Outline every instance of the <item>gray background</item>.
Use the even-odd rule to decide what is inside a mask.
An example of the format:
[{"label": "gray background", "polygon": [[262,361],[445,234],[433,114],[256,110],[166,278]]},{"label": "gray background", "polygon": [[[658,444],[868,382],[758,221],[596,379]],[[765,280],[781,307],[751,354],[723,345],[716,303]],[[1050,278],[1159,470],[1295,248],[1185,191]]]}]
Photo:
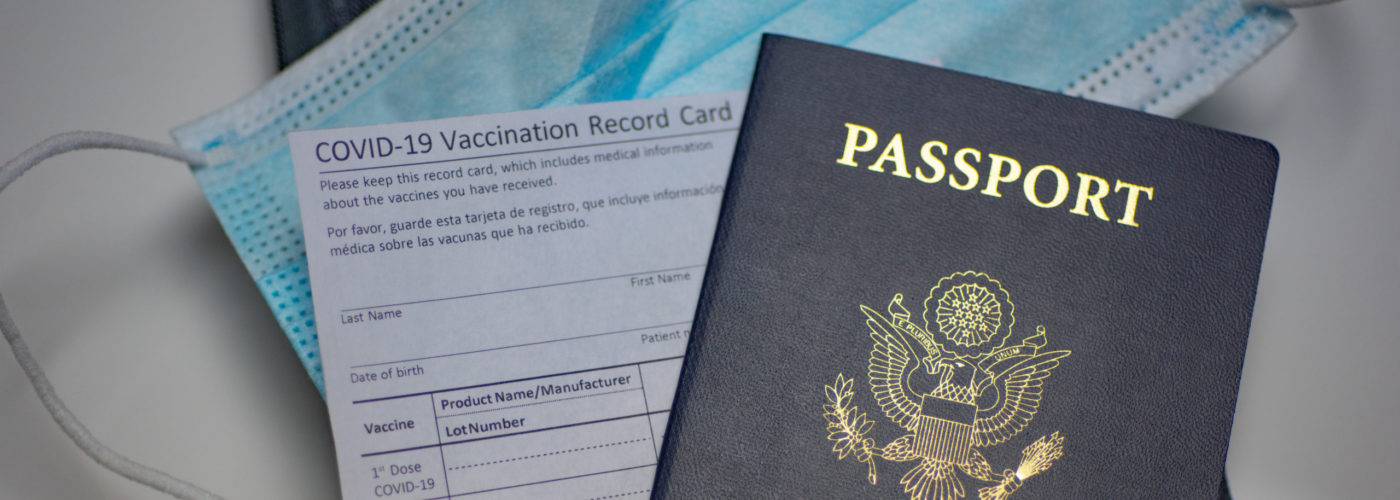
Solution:
[{"label": "gray background", "polygon": [[[321,498],[337,492],[333,453],[325,409],[183,164],[122,152],[79,152],[49,160],[0,196],[0,288],[36,355],[71,408],[96,435],[120,452],[232,498]],[[1400,167],[1395,159],[1400,132],[1400,1],[1350,0],[1296,12],[1300,27],[1266,58],[1185,117],[1190,120],[1270,140],[1280,148],[1282,162],[1227,470],[1238,499],[1394,498],[1400,490],[1400,411],[1400,331],[1393,323],[1400,297]],[[0,158],[7,159],[51,134],[74,129],[104,130],[168,142],[168,129],[230,103],[272,77],[276,63],[266,2],[105,1],[0,2]],[[46,415],[14,361],[0,354],[0,498],[149,498],[157,495],[102,469],[76,449]]]}]

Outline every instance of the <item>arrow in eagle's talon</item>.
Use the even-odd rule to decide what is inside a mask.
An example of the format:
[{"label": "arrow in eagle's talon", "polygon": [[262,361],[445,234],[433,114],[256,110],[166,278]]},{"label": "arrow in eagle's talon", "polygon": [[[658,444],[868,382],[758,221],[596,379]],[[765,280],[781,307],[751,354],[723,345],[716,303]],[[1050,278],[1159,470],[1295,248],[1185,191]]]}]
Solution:
[{"label": "arrow in eagle's talon", "polygon": [[1009,494],[1014,493],[1023,483],[1022,478],[1017,473],[1009,469],[1004,472],[1004,476],[1000,486]]}]

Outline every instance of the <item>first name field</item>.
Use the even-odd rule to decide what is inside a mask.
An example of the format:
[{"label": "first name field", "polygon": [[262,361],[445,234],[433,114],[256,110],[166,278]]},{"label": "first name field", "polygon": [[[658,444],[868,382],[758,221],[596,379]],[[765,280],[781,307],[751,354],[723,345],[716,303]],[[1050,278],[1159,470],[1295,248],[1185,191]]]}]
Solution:
[{"label": "first name field", "polygon": [[[546,119],[512,123],[487,123],[483,127],[465,130],[458,127],[428,128],[442,120],[419,122],[424,128],[417,130],[399,130],[394,139],[389,135],[369,135],[321,140],[312,144],[312,155],[319,163],[329,166],[357,166],[369,160],[413,159],[415,163],[450,160],[428,158],[442,154],[472,153],[477,154],[506,153],[510,146],[539,147],[551,142],[567,141],[580,138],[582,130],[587,130],[589,137],[622,136],[636,133],[679,132],[708,125],[733,123],[736,117],[729,100],[725,99],[721,105],[664,105],[654,109],[618,115],[591,113],[571,119],[553,121]],[[371,185],[351,186],[321,183],[321,190],[354,189],[358,187],[376,187]],[[364,127],[345,130],[364,132]],[[407,165],[380,165],[379,168]]]}]

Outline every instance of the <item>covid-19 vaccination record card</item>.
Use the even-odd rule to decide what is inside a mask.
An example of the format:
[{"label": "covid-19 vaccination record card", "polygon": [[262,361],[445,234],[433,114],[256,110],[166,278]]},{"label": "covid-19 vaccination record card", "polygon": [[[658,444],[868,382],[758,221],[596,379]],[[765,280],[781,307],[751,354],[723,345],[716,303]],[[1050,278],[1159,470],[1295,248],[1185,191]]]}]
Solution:
[{"label": "covid-19 vaccination record card", "polygon": [[368,499],[525,498],[622,499],[648,497],[689,333],[746,96],[739,91],[360,127],[297,132],[290,135],[329,408],[343,497]]}]

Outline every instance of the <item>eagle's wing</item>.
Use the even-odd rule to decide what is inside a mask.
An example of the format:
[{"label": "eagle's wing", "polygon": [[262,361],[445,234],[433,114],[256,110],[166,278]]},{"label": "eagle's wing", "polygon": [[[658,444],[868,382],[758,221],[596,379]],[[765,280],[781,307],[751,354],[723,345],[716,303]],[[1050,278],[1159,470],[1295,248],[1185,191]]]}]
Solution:
[{"label": "eagle's wing", "polygon": [[982,417],[980,412],[974,423],[973,432],[974,446],[981,447],[999,444],[1009,439],[1021,431],[1033,417],[1039,406],[1043,389],[1043,382],[1059,364],[1059,359],[1068,355],[1070,351],[1055,351],[1041,354],[1023,361],[1001,376],[1000,384],[1001,404],[988,416]]},{"label": "eagle's wing", "polygon": [[875,343],[869,359],[869,380],[877,402],[887,416],[900,426],[913,432],[917,421],[915,417],[920,413],[920,401],[915,400],[915,394],[906,384],[907,373],[915,369],[919,362],[911,347],[904,339],[900,329],[891,324],[881,315],[868,307],[862,306],[862,310],[869,318],[866,324]]}]

